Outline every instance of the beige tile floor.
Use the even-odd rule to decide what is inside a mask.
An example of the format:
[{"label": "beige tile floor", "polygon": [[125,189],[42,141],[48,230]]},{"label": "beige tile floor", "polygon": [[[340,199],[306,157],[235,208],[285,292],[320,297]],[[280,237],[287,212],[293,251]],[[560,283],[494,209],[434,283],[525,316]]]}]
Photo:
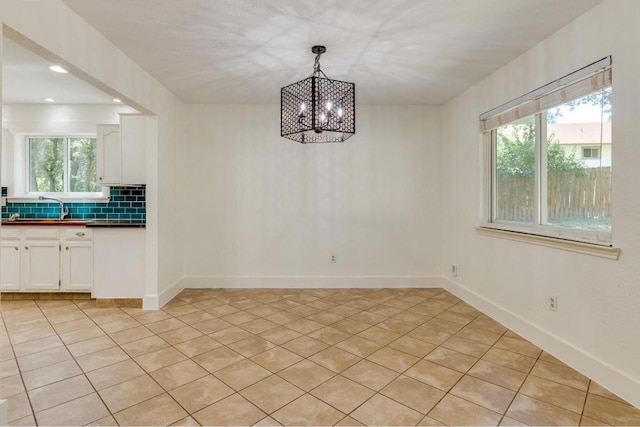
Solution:
[{"label": "beige tile floor", "polygon": [[0,398],[7,398],[10,425],[313,425],[610,425],[640,424],[640,411],[543,351],[445,291],[439,289],[295,290],[290,289],[258,290],[186,290],[159,311],[94,307],[92,301],[3,301],[0,334]]}]

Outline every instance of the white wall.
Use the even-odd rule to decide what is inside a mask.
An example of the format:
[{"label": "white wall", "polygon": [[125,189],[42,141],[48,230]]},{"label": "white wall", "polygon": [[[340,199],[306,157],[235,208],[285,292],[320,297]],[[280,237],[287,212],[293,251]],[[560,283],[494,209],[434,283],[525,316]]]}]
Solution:
[{"label": "white wall", "polygon": [[[180,225],[186,241],[184,263],[188,286],[389,286],[424,285],[440,274],[441,174],[440,108],[412,106],[357,106],[357,134],[342,144],[301,144],[279,137],[280,112],[278,105],[227,105],[221,106],[189,105],[186,109],[182,183],[183,220]],[[330,255],[336,255],[336,263],[330,263]]]},{"label": "white wall", "polygon": [[[450,264],[459,265],[458,278],[449,277],[449,288],[486,309],[512,327],[636,405],[640,405],[640,252],[640,198],[637,184],[640,179],[637,115],[640,110],[640,86],[638,82],[639,59],[637,42],[640,38],[640,2],[633,0],[611,0],[603,3],[448,103],[444,110],[443,167],[443,272],[447,272]],[[613,157],[613,243],[623,251],[617,261],[480,235],[473,229],[478,226],[481,208],[480,185],[480,143],[477,117],[485,111],[608,55],[613,55],[613,138],[615,142]],[[551,294],[558,297],[558,312],[547,310],[547,299]]]},{"label": "white wall", "polygon": [[33,42],[38,46],[40,55],[61,58],[61,64],[70,70],[99,85],[102,90],[121,99],[141,111],[145,110],[156,115],[158,120],[158,141],[147,146],[147,261],[145,306],[151,308],[161,303],[166,290],[182,276],[182,239],[175,226],[178,220],[175,202],[177,191],[177,181],[174,176],[176,147],[180,142],[177,137],[177,121],[180,114],[181,103],[171,93],[92,27],[58,0],[35,0],[26,2],[19,0],[3,0],[0,4],[0,20],[6,27],[3,31],[22,36],[28,43]]},{"label": "white wall", "polygon": [[96,124],[119,124],[119,113],[137,113],[131,107],[120,105],[55,105],[33,104],[3,104],[2,126],[15,134],[23,133],[42,134],[96,134]]}]

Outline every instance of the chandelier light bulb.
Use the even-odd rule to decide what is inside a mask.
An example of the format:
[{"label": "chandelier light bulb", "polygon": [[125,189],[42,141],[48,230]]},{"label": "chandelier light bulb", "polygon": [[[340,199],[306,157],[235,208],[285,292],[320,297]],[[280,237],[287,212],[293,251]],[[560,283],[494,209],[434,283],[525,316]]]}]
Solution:
[{"label": "chandelier light bulb", "polygon": [[343,115],[343,109],[341,108],[339,108],[337,112],[339,117],[341,118]]},{"label": "chandelier light bulb", "polygon": [[332,106],[331,100],[330,102],[329,100],[326,104],[326,107],[328,111],[331,110]]},{"label": "chandelier light bulb", "polygon": [[306,105],[305,103],[301,103],[300,107],[300,111],[301,113],[305,111],[306,109]]}]

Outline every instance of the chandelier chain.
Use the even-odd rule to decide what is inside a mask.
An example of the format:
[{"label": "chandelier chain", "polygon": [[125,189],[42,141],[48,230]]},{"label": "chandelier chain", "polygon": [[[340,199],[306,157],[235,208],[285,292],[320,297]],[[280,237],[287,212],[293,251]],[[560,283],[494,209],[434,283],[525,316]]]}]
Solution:
[{"label": "chandelier chain", "polygon": [[321,72],[320,67],[320,59],[321,53],[318,53],[315,58],[314,65],[314,73],[316,73]]}]

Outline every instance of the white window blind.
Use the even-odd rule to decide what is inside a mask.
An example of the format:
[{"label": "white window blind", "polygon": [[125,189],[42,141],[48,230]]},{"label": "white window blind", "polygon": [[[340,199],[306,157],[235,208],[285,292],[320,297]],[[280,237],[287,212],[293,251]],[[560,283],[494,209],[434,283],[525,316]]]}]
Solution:
[{"label": "white window blind", "polygon": [[582,69],[561,78],[492,110],[480,115],[480,131],[485,132],[520,119],[563,104],[611,86],[612,82],[611,57],[607,57]]}]

